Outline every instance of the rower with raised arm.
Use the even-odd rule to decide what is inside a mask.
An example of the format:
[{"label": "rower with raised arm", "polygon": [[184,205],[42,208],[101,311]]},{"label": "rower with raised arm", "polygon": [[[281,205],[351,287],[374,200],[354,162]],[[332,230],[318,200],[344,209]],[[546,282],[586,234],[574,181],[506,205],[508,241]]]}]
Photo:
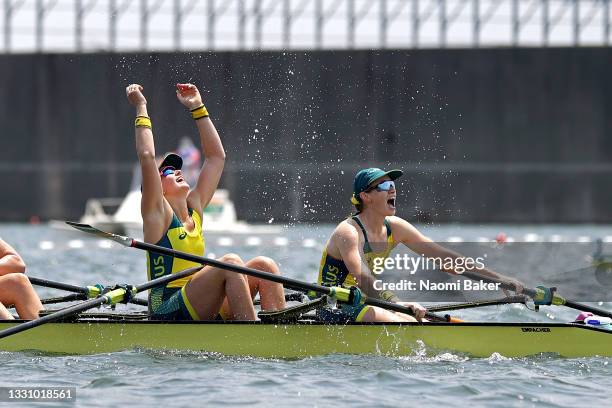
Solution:
[{"label": "rower with raised arm", "polygon": [[[176,97],[189,110],[198,130],[205,160],[192,190],[181,172],[182,158],[174,153],[166,155],[160,164],[156,163],[152,124],[147,111],[147,102],[143,93],[143,87],[134,83],[126,88],[127,99],[136,109],[135,131],[136,147],[143,177],[141,209],[145,242],[202,256],[205,249],[205,243],[202,233],[206,226],[202,225],[202,212],[209,203],[217,187],[224,167],[225,153],[220,137],[208,114],[197,87],[192,84],[177,84]],[[224,269],[207,266],[192,276],[169,283],[164,287],[152,289],[149,294],[149,308],[152,319],[169,320],[210,320],[220,317],[230,320],[257,320],[252,298],[259,292],[262,310],[277,310],[285,307],[283,287],[279,284],[230,272]],[[198,264],[152,252],[147,252],[149,280],[180,271]],[[235,254],[227,254],[219,259],[224,262],[242,265],[280,275],[277,264],[268,257],[256,257],[245,263]]]},{"label": "rower with raised arm", "polygon": [[24,261],[14,248],[0,238],[0,318],[5,320],[14,318],[12,314],[6,309],[5,305],[14,305],[20,318],[29,320],[39,318],[39,313],[43,308],[42,304],[25,273],[26,266]]},{"label": "rower with raised arm", "polygon": [[[400,242],[418,254],[428,257],[450,258],[455,259],[462,256],[435,243],[402,218],[395,216],[396,208],[396,194],[395,181],[403,174],[401,170],[384,171],[377,168],[369,168],[358,171],[354,179],[352,203],[356,208],[357,213],[340,223],[329,238],[322,256],[318,279],[319,283],[328,286],[356,286],[368,296],[381,298],[385,300],[401,304],[412,309],[417,319],[421,320],[427,310],[416,302],[401,302],[396,294],[388,290],[376,290],[374,282],[378,277],[372,272],[375,259],[387,258],[394,247]],[[367,305],[353,305],[341,304],[338,309],[325,308],[319,312],[322,319],[326,321],[339,321],[390,322],[415,321],[414,317]],[[513,285],[518,293],[524,288],[520,282],[486,269],[477,271],[485,277],[494,278]],[[458,273],[451,269],[444,272]]]}]

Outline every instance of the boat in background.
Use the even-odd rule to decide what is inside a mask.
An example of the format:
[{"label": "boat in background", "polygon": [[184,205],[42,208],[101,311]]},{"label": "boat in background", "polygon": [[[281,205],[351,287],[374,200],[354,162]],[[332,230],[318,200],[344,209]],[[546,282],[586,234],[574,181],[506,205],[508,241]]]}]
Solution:
[{"label": "boat in background", "polygon": [[[273,225],[253,225],[237,219],[234,203],[229,198],[229,192],[225,189],[217,189],[214,194],[208,206],[204,209],[202,217],[202,226],[207,236],[219,234],[226,236],[247,234],[256,235],[278,234],[282,232],[282,227]],[[123,230],[118,234],[133,236],[142,236],[142,221],[140,210],[141,194],[139,190],[129,192],[112,217],[112,228]],[[81,219],[81,223],[89,224],[95,227],[98,222],[105,223],[104,215],[93,217],[86,214]]]},{"label": "boat in background", "polygon": [[[87,201],[85,212],[80,219],[81,223],[88,224],[100,229],[121,235],[142,236],[142,220],[140,210],[141,194],[140,190],[131,190],[124,199],[112,198],[92,198]],[[207,235],[223,234],[225,236],[248,234],[256,235],[277,234],[282,233],[282,227],[271,225],[253,225],[237,219],[234,203],[229,198],[229,192],[224,189],[217,189],[214,194],[208,206],[204,209],[202,224]]]}]

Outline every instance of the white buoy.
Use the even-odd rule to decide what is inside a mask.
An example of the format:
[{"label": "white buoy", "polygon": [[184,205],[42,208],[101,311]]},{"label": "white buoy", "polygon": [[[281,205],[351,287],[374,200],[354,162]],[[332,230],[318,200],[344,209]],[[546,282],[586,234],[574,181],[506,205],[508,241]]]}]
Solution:
[{"label": "white buoy", "polygon": [[523,240],[525,242],[539,242],[541,239],[539,235],[534,233],[529,233],[524,235]]},{"label": "white buoy", "polygon": [[217,244],[220,246],[225,246],[225,247],[233,245],[234,241],[232,238],[228,237],[221,237],[217,240]]},{"label": "white buoy", "polygon": [[262,241],[263,240],[259,237],[255,236],[251,236],[246,239],[246,245],[249,246],[257,246],[261,245]]},{"label": "white buoy", "polygon": [[307,238],[308,239],[304,239],[302,243],[302,246],[306,248],[313,248],[317,246],[317,242],[313,239]]},{"label": "white buoy", "polygon": [[75,249],[79,249],[84,247],[84,244],[82,240],[70,240],[68,243],[68,247]]},{"label": "white buoy", "polygon": [[50,241],[41,241],[39,244],[39,248],[42,250],[52,250],[55,246],[54,242]]},{"label": "white buoy", "polygon": [[112,248],[113,244],[110,240],[99,240],[98,242],[98,246],[99,248],[108,249]]},{"label": "white buoy", "polygon": [[286,237],[276,237],[274,240],[274,245],[279,246],[287,246],[289,241],[288,240]]}]

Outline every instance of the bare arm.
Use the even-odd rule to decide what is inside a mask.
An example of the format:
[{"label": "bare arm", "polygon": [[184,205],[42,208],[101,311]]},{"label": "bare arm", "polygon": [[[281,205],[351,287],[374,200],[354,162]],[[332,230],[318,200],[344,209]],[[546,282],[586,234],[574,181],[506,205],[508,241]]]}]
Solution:
[{"label": "bare arm", "polygon": [[[194,189],[189,193],[188,200],[190,207],[197,209],[201,212],[209,203],[218,185],[224,167],[226,155],[219,135],[212,121],[207,115],[195,120],[199,133],[204,160],[204,163],[200,172]],[[191,110],[198,108],[203,105],[201,96],[196,86],[191,84],[177,84],[177,98],[184,106]]]},{"label": "bare arm", "polygon": [[341,255],[341,257],[349,272],[357,280],[358,286],[368,297],[382,299],[394,303],[398,303],[411,309],[415,317],[420,321],[425,315],[426,309],[417,303],[411,302],[401,302],[399,298],[393,292],[386,290],[382,291],[375,289],[374,283],[376,279],[365,260],[366,259],[359,241],[359,233],[355,227],[345,222],[339,226],[335,233],[333,240]]},{"label": "bare arm", "polygon": [[365,259],[362,249],[359,244],[359,231],[347,222],[343,222],[337,229],[334,236],[333,241],[340,253],[341,258],[346,266],[350,274],[356,278],[359,287],[366,295],[371,297],[380,298],[380,291],[377,291],[374,287],[375,276],[370,271]]},{"label": "bare arm", "polygon": [[[392,217],[392,227],[394,235],[398,240],[415,252],[431,258],[451,259],[466,258],[462,255],[442,246],[434,242],[428,237],[424,235],[408,222],[398,217]],[[498,273],[486,268],[475,268],[470,271],[480,274],[484,277],[489,277],[506,282],[515,286],[519,294],[524,287],[522,283],[517,280]],[[460,274],[464,271],[458,272],[453,269],[444,269],[445,272],[456,274]]]},{"label": "bare arm", "polygon": [[25,273],[26,264],[14,248],[4,241],[0,239],[0,276],[5,275],[11,273]]},{"label": "bare arm", "polygon": [[[143,126],[135,126],[135,135],[136,149],[140,164],[142,176],[142,189],[141,212],[143,220],[143,225],[145,241],[154,242],[160,238],[167,223],[167,219],[171,211],[165,208],[169,206],[164,198],[159,175],[155,158],[155,150],[152,129],[146,126],[146,121]],[[126,87],[126,92],[128,100],[135,108],[137,117],[148,117],[147,106],[147,101],[142,93],[143,87],[137,84],[133,84]]]}]

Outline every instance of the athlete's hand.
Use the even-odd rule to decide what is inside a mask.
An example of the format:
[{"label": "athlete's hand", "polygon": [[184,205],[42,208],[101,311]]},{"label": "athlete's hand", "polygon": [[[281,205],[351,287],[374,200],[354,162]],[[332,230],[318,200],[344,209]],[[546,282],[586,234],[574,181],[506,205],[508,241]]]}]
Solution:
[{"label": "athlete's hand", "polygon": [[130,104],[136,107],[148,104],[144,96],[142,92],[144,88],[138,84],[130,84],[126,89],[126,95],[128,100]]},{"label": "athlete's hand", "polygon": [[186,107],[191,110],[192,109],[197,108],[203,105],[202,98],[196,86],[192,84],[187,83],[185,84],[177,84],[176,86],[177,90],[176,91],[177,99]]},{"label": "athlete's hand", "polygon": [[[503,280],[504,283],[514,286],[516,294],[522,294],[524,290],[524,284],[520,281],[516,279],[512,278],[504,277]],[[506,290],[505,289],[503,290],[506,296],[510,296],[510,293]]]},{"label": "athlete's hand", "polygon": [[424,318],[427,311],[423,306],[418,303],[414,302],[397,302],[398,304],[406,307],[412,310],[413,314],[413,315],[418,321],[422,321],[423,317]]}]

